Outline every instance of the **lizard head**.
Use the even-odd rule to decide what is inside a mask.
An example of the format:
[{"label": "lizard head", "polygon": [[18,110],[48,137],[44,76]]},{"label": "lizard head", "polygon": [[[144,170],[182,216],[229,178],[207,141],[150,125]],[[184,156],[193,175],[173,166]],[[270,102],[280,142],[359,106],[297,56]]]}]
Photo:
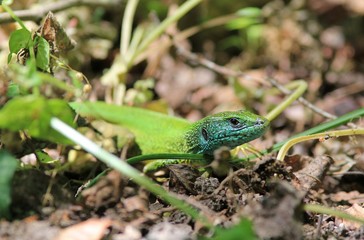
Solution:
[{"label": "lizard head", "polygon": [[263,135],[269,126],[269,120],[261,116],[257,115],[245,110],[232,112],[224,112],[212,115],[202,119],[192,124],[186,135],[186,141],[189,152],[212,155],[215,150],[223,146],[231,148],[235,147],[253,140]]}]

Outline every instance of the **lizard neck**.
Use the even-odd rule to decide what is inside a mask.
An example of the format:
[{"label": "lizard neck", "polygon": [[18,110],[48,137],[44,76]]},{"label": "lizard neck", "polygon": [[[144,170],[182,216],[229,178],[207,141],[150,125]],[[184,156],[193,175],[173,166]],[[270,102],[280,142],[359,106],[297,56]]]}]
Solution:
[{"label": "lizard neck", "polygon": [[231,148],[235,147],[253,140],[263,135],[269,126],[269,121],[263,117],[247,111],[239,111],[235,112],[224,112],[209,116],[190,125],[184,136],[185,140],[185,148],[187,153],[192,153],[212,155],[215,150],[223,146]]}]

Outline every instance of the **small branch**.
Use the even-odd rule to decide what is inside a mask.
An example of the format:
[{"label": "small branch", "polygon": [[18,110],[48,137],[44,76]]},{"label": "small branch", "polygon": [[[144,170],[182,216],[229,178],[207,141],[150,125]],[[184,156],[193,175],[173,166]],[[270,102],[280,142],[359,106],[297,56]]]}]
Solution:
[{"label": "small branch", "polygon": [[[264,84],[265,80],[253,77],[238,70],[233,70],[217,64],[203,57],[186,50],[180,47],[176,46],[178,54],[193,62],[195,62],[207,68],[224,76],[228,76],[238,78],[242,78],[259,82]],[[300,102],[304,105],[309,108],[316,113],[321,115],[329,119],[334,119],[337,117],[315,106],[311,103],[302,97],[299,97],[298,100]],[[285,94],[289,94],[292,92],[283,86],[278,83],[275,79],[271,78],[266,78],[272,85],[276,87]]]},{"label": "small branch", "polygon": [[[62,0],[64,1],[53,2],[45,4],[33,9],[30,9],[14,11],[15,15],[19,17],[22,21],[38,21],[44,17],[49,11],[53,12],[53,13],[61,11],[72,7],[81,6],[103,7],[107,8],[120,6],[123,0]],[[0,24],[14,22],[15,20],[7,13],[0,13]]]},{"label": "small branch", "polygon": [[294,145],[298,143],[310,140],[317,139],[326,139],[335,138],[343,136],[345,136],[364,135],[364,131],[363,127],[358,129],[349,129],[332,131],[328,132],[324,132],[310,135],[297,137],[289,140],[282,146],[276,158],[279,161],[283,161],[289,149]]},{"label": "small branch", "polygon": [[334,209],[324,206],[316,204],[304,204],[303,207],[304,210],[312,212],[325,214],[330,215],[341,218],[346,219],[350,221],[356,222],[362,225],[364,225],[364,218],[360,216],[360,217],[349,214],[341,210]]},{"label": "small branch", "polygon": [[[297,100],[307,107],[314,111],[315,112],[329,119],[336,119],[337,117],[317,107],[304,98],[303,97],[299,97]],[[291,93],[292,92],[279,83],[274,79],[269,77],[267,79],[269,82],[283,93],[286,94],[286,95]]]},{"label": "small branch", "polygon": [[242,72],[240,71],[233,70],[229,68],[219,65],[203,57],[193,53],[183,48],[179,47],[176,44],[175,46],[177,49],[178,54],[184,57],[189,60],[189,61],[194,62],[224,76],[226,76],[238,78],[244,78],[248,80],[252,80],[257,81],[261,83],[265,83],[262,79],[258,79]]}]

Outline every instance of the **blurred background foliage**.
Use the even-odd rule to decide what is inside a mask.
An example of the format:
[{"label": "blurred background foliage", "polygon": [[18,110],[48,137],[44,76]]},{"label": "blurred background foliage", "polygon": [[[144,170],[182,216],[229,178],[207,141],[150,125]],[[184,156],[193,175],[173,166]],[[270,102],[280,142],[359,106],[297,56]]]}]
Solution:
[{"label": "blurred background foliage", "polygon": [[[73,50],[64,55],[63,62],[88,78],[93,86],[91,99],[107,99],[112,102],[134,104],[133,95],[136,99],[137,105],[141,105],[154,99],[161,98],[166,100],[168,105],[183,115],[202,103],[198,102],[190,104],[177,99],[195,99],[194,94],[204,87],[217,84],[233,87],[244,107],[250,106],[252,101],[251,97],[260,98],[259,87],[245,81],[237,81],[198,67],[190,61],[185,64],[177,52],[179,47],[201,54],[213,62],[232,69],[246,72],[258,77],[275,76],[283,83],[298,78],[305,78],[309,83],[308,100],[316,101],[317,96],[330,93],[338,86],[354,86],[357,95],[361,93],[362,87],[359,82],[363,79],[363,26],[364,3],[352,0],[339,2],[332,0],[326,0],[318,2],[311,0],[297,0],[285,1],[281,0],[261,1],[203,1],[170,27],[136,58],[129,70],[121,69],[118,60],[121,44],[121,27],[127,2],[123,1],[116,7],[75,7],[55,14],[58,20],[72,39],[78,43]],[[169,0],[140,0],[135,12],[132,37],[140,35],[141,39],[168,17],[185,1]],[[8,47],[7,38],[15,28],[14,24],[2,24],[1,29],[1,60],[4,65]],[[51,2],[47,0],[41,1],[19,0],[10,5],[14,10],[38,7]],[[73,82],[81,77],[69,72],[55,71],[55,77]],[[220,105],[218,101],[202,108],[204,115]],[[363,100],[357,98],[353,103],[349,103],[351,109],[361,106]],[[40,22],[25,22],[29,28],[34,30]],[[187,78],[201,78],[191,86]],[[185,78],[184,84],[178,84],[178,78]],[[182,94],[174,94],[173,88],[178,88]],[[197,71],[191,75],[186,72],[193,69]],[[182,35],[192,29],[194,34]],[[156,82],[145,81],[144,87],[142,79],[149,79]],[[135,86],[131,93],[126,92]],[[212,96],[203,99],[217,98]]]}]

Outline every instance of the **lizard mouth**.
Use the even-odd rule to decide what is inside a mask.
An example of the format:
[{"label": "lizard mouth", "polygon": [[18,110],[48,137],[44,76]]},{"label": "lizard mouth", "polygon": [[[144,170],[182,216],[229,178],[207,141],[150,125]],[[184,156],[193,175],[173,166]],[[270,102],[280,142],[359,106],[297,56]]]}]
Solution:
[{"label": "lizard mouth", "polygon": [[225,131],[220,131],[221,135],[217,134],[217,138],[213,138],[210,140],[222,140],[229,139],[232,137],[238,137],[244,135],[248,138],[252,138],[254,139],[259,136],[266,131],[269,125],[269,121],[259,118],[258,118],[255,123],[254,125],[249,126],[245,126],[238,128],[234,129],[226,134],[222,134],[227,132]]},{"label": "lizard mouth", "polygon": [[[203,152],[212,154],[215,150],[222,146],[226,146],[232,148],[251,141],[259,137],[268,129],[269,123],[268,121],[260,120],[261,119],[257,120],[256,124],[251,126],[246,126],[239,128],[235,129],[227,134],[219,134],[215,137],[209,140],[209,144],[205,146]],[[221,131],[221,133],[225,133],[227,132]]]},{"label": "lizard mouth", "polygon": [[[255,126],[251,126],[238,129],[224,136],[220,136],[217,138],[210,139],[215,141],[218,140],[224,140],[228,139],[228,141],[233,140],[230,138],[234,137],[238,137],[244,135],[248,138],[252,138],[254,139],[262,134],[267,128],[268,127],[263,125],[261,126],[257,126],[253,125]],[[253,130],[254,128],[254,132],[250,132],[249,130]],[[242,131],[243,130],[245,131]]]}]

